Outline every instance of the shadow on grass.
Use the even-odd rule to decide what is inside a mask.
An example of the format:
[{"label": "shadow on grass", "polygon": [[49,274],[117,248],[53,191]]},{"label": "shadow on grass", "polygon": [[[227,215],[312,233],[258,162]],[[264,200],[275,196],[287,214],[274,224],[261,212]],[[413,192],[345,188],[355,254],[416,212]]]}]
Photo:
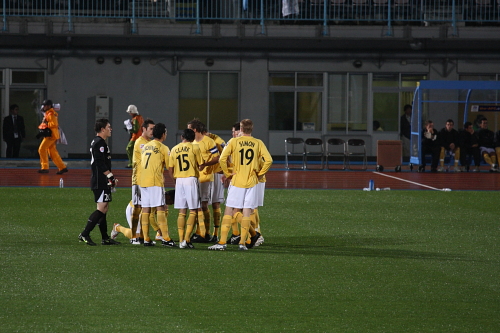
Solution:
[{"label": "shadow on grass", "polygon": [[482,261],[468,257],[463,254],[457,253],[452,254],[408,249],[389,248],[389,247],[408,246],[417,243],[409,239],[375,237],[365,237],[346,235],[338,236],[302,237],[272,237],[266,238],[266,242],[255,250],[267,253],[282,253],[302,255],[344,256],[361,257],[374,257],[378,258],[436,260],[453,261]]}]

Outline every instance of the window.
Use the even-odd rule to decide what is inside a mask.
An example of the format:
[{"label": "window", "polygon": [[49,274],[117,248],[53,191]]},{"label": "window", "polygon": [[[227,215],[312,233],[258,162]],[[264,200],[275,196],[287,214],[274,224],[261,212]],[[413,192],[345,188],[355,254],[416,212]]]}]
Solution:
[{"label": "window", "polygon": [[23,71],[13,70],[12,73],[12,84],[45,84],[45,72],[43,71]]},{"label": "window", "polygon": [[299,131],[322,131],[322,117],[323,73],[270,73],[269,80],[269,130]]},{"label": "window", "polygon": [[210,131],[221,130],[230,130],[233,124],[240,119],[238,118],[239,100],[239,81],[237,73],[191,72],[181,72],[179,75],[179,102],[178,129],[185,129],[187,123],[194,118],[199,118],[207,127]]}]

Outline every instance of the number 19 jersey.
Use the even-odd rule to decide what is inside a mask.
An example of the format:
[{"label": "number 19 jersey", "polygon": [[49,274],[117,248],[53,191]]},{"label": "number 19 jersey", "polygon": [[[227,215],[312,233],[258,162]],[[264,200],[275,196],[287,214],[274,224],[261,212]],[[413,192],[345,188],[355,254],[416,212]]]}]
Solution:
[{"label": "number 19 jersey", "polygon": [[266,147],[262,141],[250,136],[243,136],[231,139],[223,151],[220,160],[220,164],[227,178],[230,174],[227,164],[228,157],[231,156],[232,163],[234,164],[233,171],[233,176],[231,181],[231,185],[241,188],[250,188],[254,186],[258,183],[258,177],[263,175],[268,171],[272,164],[272,158]]},{"label": "number 19 jersey", "polygon": [[174,170],[173,174],[174,178],[178,178],[199,177],[199,165],[203,163],[199,146],[190,142],[185,142],[179,144],[172,148],[169,159],[168,167]]}]

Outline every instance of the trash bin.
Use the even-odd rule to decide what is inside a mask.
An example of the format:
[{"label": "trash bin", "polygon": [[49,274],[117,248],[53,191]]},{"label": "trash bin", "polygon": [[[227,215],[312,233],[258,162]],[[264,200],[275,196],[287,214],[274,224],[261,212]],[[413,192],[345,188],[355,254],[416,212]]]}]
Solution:
[{"label": "trash bin", "polygon": [[396,168],[401,166],[402,162],[402,142],[399,140],[377,140],[377,165],[382,166],[386,169],[389,167]]}]

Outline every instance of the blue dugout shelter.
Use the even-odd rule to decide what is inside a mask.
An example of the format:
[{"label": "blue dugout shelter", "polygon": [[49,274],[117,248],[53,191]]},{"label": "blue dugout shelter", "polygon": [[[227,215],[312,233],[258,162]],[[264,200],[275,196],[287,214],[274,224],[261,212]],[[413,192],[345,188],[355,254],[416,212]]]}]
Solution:
[{"label": "blue dugout shelter", "polygon": [[467,121],[469,112],[485,112],[500,111],[500,81],[443,81],[425,80],[420,82],[419,86],[415,90],[413,102],[413,111],[411,121],[411,142],[410,163],[417,165],[421,164],[423,156],[421,147],[423,124],[423,115],[425,111],[428,111],[432,103],[447,103],[464,104],[464,122]]}]

